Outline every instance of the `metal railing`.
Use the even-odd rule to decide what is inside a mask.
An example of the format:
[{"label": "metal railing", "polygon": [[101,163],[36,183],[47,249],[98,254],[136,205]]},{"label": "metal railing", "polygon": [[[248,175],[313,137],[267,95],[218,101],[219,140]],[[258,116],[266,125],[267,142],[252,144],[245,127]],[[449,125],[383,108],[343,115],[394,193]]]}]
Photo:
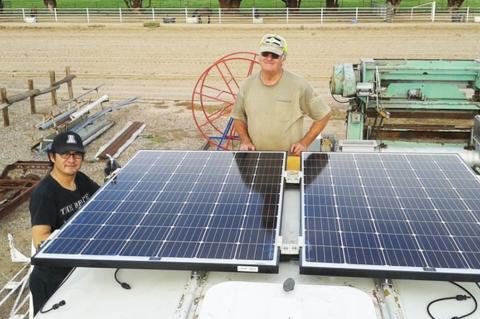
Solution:
[{"label": "metal railing", "polygon": [[436,9],[434,2],[430,7],[420,6],[409,8],[375,7],[369,8],[280,8],[260,9],[256,8],[240,9],[222,9],[218,8],[212,9],[173,8],[123,9],[103,9],[95,8],[73,9],[58,9],[51,11],[47,9],[40,9],[33,12],[29,9],[4,9],[0,16],[0,23],[16,22],[45,23],[134,23],[151,21],[166,24],[176,23],[181,24],[208,24],[305,24],[348,23],[389,22],[397,23],[408,22],[460,22],[465,23],[480,22],[480,8],[462,8],[454,11],[446,9]]}]

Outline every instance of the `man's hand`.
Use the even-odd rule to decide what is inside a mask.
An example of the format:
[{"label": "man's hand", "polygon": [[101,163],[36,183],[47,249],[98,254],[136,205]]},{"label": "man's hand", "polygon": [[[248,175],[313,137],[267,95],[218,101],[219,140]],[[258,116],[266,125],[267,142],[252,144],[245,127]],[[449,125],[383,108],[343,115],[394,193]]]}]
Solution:
[{"label": "man's hand", "polygon": [[249,143],[242,143],[240,146],[240,150],[243,151],[255,151],[255,146],[251,142]]},{"label": "man's hand", "polygon": [[295,155],[300,156],[302,152],[306,151],[308,147],[315,139],[321,132],[325,127],[330,117],[330,113],[326,114],[321,120],[315,121],[312,124],[309,130],[301,140],[293,144],[290,149],[290,153]]},{"label": "man's hand", "polygon": [[240,120],[235,119],[233,123],[235,130],[239,136],[241,141],[240,148],[241,151],[255,151],[255,145],[252,143],[250,138],[248,134],[248,127],[246,123]]},{"label": "man's hand", "polygon": [[304,144],[300,142],[293,144],[290,149],[290,153],[297,156],[300,156],[302,152],[306,151],[307,150],[307,146]]}]

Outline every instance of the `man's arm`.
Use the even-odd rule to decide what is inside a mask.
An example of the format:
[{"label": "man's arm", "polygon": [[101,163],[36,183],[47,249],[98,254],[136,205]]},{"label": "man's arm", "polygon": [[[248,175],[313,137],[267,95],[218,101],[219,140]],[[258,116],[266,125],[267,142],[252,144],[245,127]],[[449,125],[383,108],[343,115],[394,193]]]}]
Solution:
[{"label": "man's arm", "polygon": [[330,119],[331,113],[329,113],[320,120],[313,122],[309,130],[301,140],[291,146],[290,151],[293,155],[300,156],[301,152],[306,151],[310,145],[323,130],[327,124],[329,119]]},{"label": "man's arm", "polygon": [[38,251],[38,249],[42,241],[44,241],[49,237],[51,233],[51,229],[52,229],[50,225],[34,225],[32,228],[32,238],[34,246]]},{"label": "man's arm", "polygon": [[240,138],[241,145],[240,146],[240,150],[245,151],[254,151],[255,147],[250,138],[248,132],[248,127],[246,123],[240,120],[234,119],[234,126],[235,130],[239,136]]}]

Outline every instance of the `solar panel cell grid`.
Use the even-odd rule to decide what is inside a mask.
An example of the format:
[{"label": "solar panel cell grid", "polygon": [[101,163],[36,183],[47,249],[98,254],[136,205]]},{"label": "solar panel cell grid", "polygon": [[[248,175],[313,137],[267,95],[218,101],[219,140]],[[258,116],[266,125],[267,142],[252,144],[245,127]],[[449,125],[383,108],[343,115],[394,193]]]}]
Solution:
[{"label": "solar panel cell grid", "polygon": [[305,239],[305,247],[302,257],[302,271],[309,273],[325,273],[325,269],[338,274],[386,275],[404,277],[441,278],[445,276],[464,278],[480,277],[480,215],[478,195],[479,181],[457,155],[449,154],[327,153],[303,153],[304,180],[302,185],[303,215],[302,231]]},{"label": "solar panel cell grid", "polygon": [[194,269],[203,267],[235,266],[239,264],[260,265],[269,271],[278,265],[278,254],[275,241],[279,231],[278,223],[283,189],[282,173],[285,161],[285,153],[265,152],[216,152],[140,151],[120,172],[116,178],[102,188],[99,192],[60,232],[35,258],[52,263],[67,263],[71,265],[109,266],[114,267],[128,260],[132,266],[174,268],[181,264]]}]

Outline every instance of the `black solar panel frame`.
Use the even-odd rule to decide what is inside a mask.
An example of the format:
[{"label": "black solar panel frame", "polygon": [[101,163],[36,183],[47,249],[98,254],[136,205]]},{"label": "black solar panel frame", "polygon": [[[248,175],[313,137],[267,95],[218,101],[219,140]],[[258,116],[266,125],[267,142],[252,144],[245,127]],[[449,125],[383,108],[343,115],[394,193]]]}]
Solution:
[{"label": "black solar panel frame", "polygon": [[277,241],[280,236],[280,229],[282,216],[283,202],[283,195],[285,184],[283,174],[286,164],[286,152],[262,151],[249,152],[231,151],[221,151],[223,152],[194,150],[189,151],[175,150],[140,150],[131,158],[117,174],[117,176],[121,176],[123,170],[142,152],[172,152],[225,154],[226,153],[237,154],[241,153],[250,154],[254,153],[263,154],[273,153],[278,154],[282,154],[282,170],[279,176],[280,186],[278,209],[276,217],[276,223],[275,236],[273,245],[274,253],[274,258],[268,261],[260,260],[237,260],[186,258],[171,258],[165,257],[157,258],[153,257],[148,260],[139,260],[135,257],[105,258],[102,256],[90,256],[86,258],[69,258],[68,255],[55,256],[51,254],[45,254],[44,252],[53,241],[57,239],[63,229],[74,223],[76,218],[80,217],[82,211],[101,194],[103,190],[111,183],[115,183],[115,177],[110,180],[97,191],[87,204],[80,209],[62,228],[54,233],[45,244],[31,259],[33,265],[40,265],[60,267],[80,267],[113,268],[153,269],[187,270],[210,271],[222,271],[241,272],[264,273],[278,273],[278,266],[280,259],[280,251]]},{"label": "black solar panel frame", "polygon": [[[405,267],[382,265],[366,265],[339,263],[307,262],[305,251],[307,248],[305,243],[302,243],[299,259],[300,261],[300,274],[319,275],[361,277],[403,279],[428,280],[472,281],[480,281],[480,269],[452,268],[410,267]],[[480,185],[480,179],[468,166],[458,154],[448,153],[410,153],[388,152],[370,153],[369,154],[387,155],[426,156],[451,156],[457,159],[460,167],[464,173],[468,174],[477,185]],[[305,176],[304,174],[301,183],[301,238],[306,239],[305,228],[306,219],[305,212]],[[364,155],[366,153],[336,153],[314,152],[304,152],[302,155],[302,173],[304,170],[304,163],[308,156],[312,154],[323,154],[327,156],[330,154],[342,154],[355,155],[360,154]]]}]

